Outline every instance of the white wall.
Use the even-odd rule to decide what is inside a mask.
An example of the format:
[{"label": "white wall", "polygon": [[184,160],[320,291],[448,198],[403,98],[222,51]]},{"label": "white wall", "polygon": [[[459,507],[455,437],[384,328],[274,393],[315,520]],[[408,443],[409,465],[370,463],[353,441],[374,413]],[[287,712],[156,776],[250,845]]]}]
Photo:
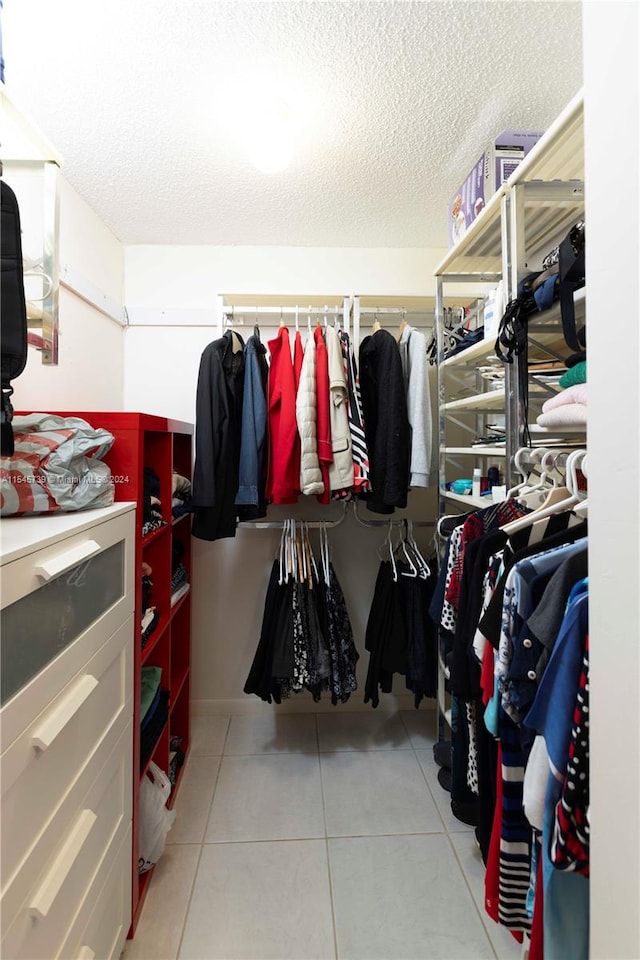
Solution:
[{"label": "white wall", "polygon": [[[417,296],[435,295],[434,268],[445,252],[438,249],[351,249],[259,247],[166,247],[140,246],[127,248],[125,252],[125,302],[135,323],[136,308],[209,308],[213,314],[216,294],[308,295],[346,296],[351,294]],[[125,408],[192,421],[195,415],[195,389],[199,359],[204,346],[217,336],[215,328],[185,326],[176,328],[130,326],[126,333],[125,368]],[[140,376],[140,369],[153,369],[155,386]],[[271,335],[268,326],[260,321],[264,341]]]},{"label": "white wall", "polygon": [[634,960],[640,956],[640,382],[640,341],[638,315],[640,300],[638,223],[640,218],[639,83],[640,11],[637,3],[609,2],[584,4],[586,155],[587,291],[589,387],[590,608],[591,858],[591,956],[600,960]]},{"label": "white wall", "polygon": [[[382,249],[143,247],[125,249],[125,301],[134,319],[137,307],[213,308],[215,294],[296,295],[435,295],[434,268],[443,255],[443,250],[386,250]],[[274,710],[241,692],[259,639],[263,604],[271,565],[280,536],[274,531],[241,529],[235,539],[210,543],[193,540],[193,559],[192,697],[195,709],[204,712]],[[186,327],[129,327],[125,339],[125,408],[194,422],[198,366],[203,347],[218,335],[214,328]],[[362,644],[378,563],[376,548],[384,539],[385,530],[363,528],[349,515],[343,525],[330,533],[334,563],[346,597],[361,657],[359,679],[362,690],[368,659]],[[293,515],[310,518],[340,515],[338,506],[320,507],[313,498],[301,498],[296,511],[281,508],[270,511],[270,517]],[[435,491],[411,493],[409,514],[416,518],[434,518]],[[309,694],[282,705],[284,709],[317,709]],[[432,530],[415,530],[420,544],[427,551]],[[260,321],[262,339],[265,343],[276,330]],[[349,704],[350,710],[363,707],[361,689]],[[386,705],[392,709],[392,698],[385,698]]]},{"label": "white wall", "polygon": [[[76,410],[119,410],[123,408],[124,386],[124,328],[66,288],[61,287],[59,299],[59,363],[55,366],[44,366],[37,350],[30,346],[27,365],[22,375],[14,382],[14,409],[52,411],[57,409]],[[124,269],[122,245],[88,206],[62,177],[60,196],[60,267],[68,267],[77,276],[118,304],[123,302]]]},{"label": "white wall", "polygon": [[[440,249],[383,249],[260,247],[206,247],[190,246],[158,247],[145,245],[125,248],[125,301],[134,323],[126,329],[124,395],[125,408],[194,422],[195,415],[195,390],[200,356],[205,346],[218,335],[215,327],[188,326],[174,327],[135,326],[136,308],[160,308],[209,309],[213,317],[216,294],[276,295],[325,296],[367,295],[392,296],[435,296],[434,268],[445,252]],[[270,327],[261,319],[260,326],[264,342],[272,335],[277,322]],[[141,370],[153,371],[152,377],[140,376]]]}]

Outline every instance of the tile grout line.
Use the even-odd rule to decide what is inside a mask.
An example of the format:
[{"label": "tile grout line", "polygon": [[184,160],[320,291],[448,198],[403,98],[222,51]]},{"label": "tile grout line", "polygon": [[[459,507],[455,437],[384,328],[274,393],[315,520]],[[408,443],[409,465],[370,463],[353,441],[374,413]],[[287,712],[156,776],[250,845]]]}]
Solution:
[{"label": "tile grout line", "polygon": [[484,921],[484,913],[477,903],[467,876],[459,856],[451,835],[447,832],[447,839],[453,852],[454,857],[458,865],[463,877],[466,886],[472,899],[473,905],[479,917],[481,925],[496,959],[499,960],[498,954],[490,935],[487,927]]},{"label": "tile grout line", "polygon": [[443,828],[443,833],[448,834],[447,826],[441,812],[432,790],[427,779],[426,773],[418,755],[417,749],[414,743],[408,728],[400,711],[400,719],[406,731],[417,763],[426,785],[428,793],[431,798]]},{"label": "tile grout line", "polygon": [[231,723],[231,716],[229,716],[220,756],[220,761],[218,764],[212,792],[211,799],[207,813],[202,839],[199,845],[200,849],[196,863],[183,921],[176,954],[176,960],[179,958],[182,948],[186,927],[188,920],[195,887],[204,850],[206,832],[210,817],[224,756],[224,752]]},{"label": "tile grout line", "polygon": [[[428,790],[444,828],[444,835],[452,852],[472,901],[475,910],[480,920],[481,928],[485,935],[496,960],[499,960],[497,952],[484,921],[482,912],[479,908],[472,890],[466,873],[458,856],[457,850],[432,791],[414,744],[407,726],[401,713],[400,715],[401,719],[413,748],[416,759],[424,778]],[[465,835],[466,831],[460,834]]]},{"label": "tile grout line", "polygon": [[338,942],[336,916],[334,902],[334,897],[329,850],[329,843],[325,799],[321,757],[320,750],[320,734],[318,720],[318,713],[315,714],[316,726],[316,738],[318,750],[318,759],[324,829],[325,837],[324,837],[327,868],[327,875],[329,891],[329,902],[331,913],[334,952],[334,957],[338,960]]}]

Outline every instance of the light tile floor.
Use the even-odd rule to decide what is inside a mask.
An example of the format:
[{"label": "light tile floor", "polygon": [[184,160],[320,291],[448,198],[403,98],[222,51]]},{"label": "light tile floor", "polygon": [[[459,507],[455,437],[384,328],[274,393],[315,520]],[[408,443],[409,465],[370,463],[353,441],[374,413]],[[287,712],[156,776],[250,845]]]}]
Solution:
[{"label": "light tile floor", "polygon": [[435,722],[432,711],[350,713],[336,708],[336,714],[194,717],[191,752],[176,805],[177,817],[164,854],[155,871],[135,937],[125,945],[124,960],[416,960],[518,960],[522,951],[508,933],[483,914],[483,868],[472,830],[451,816],[448,795],[440,788],[432,752]]}]

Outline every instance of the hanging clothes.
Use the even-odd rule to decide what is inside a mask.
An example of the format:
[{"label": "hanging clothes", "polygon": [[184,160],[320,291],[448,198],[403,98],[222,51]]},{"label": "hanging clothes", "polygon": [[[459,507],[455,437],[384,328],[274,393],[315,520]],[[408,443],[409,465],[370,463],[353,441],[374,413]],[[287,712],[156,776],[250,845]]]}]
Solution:
[{"label": "hanging clothes", "polygon": [[235,500],[240,520],[254,520],[266,516],[266,472],[265,465],[267,418],[266,392],[268,373],[265,347],[256,331],[247,341],[245,348],[245,372],[243,397],[238,489]]},{"label": "hanging clothes", "polygon": [[324,493],[324,487],[318,454],[317,428],[316,361],[316,337],[309,335],[306,343],[300,377],[300,381],[296,401],[296,417],[301,446],[300,491],[305,495],[316,495]]},{"label": "hanging clothes", "polygon": [[406,507],[409,482],[409,426],[404,378],[399,350],[395,339],[386,331],[381,329],[362,341],[359,357],[360,378],[367,443],[369,453],[371,492],[367,496],[367,508],[378,513],[392,513],[396,507]]},{"label": "hanging clothes", "polygon": [[316,345],[316,391],[317,413],[317,441],[318,455],[324,490],[317,498],[319,502],[326,505],[331,502],[329,468],[333,461],[333,454],[331,432],[329,378],[328,361],[328,356],[322,328],[317,326],[313,334]]},{"label": "hanging clothes", "polygon": [[269,454],[266,494],[268,500],[276,504],[296,504],[299,484],[299,461],[295,460],[297,437],[295,376],[289,340],[289,331],[285,326],[281,326],[276,337],[268,342],[270,361],[268,384],[268,408]]},{"label": "hanging clothes", "polygon": [[434,455],[433,434],[433,423],[429,377],[429,366],[427,356],[427,340],[423,333],[405,322],[399,345],[407,394],[407,414],[411,429],[410,452],[410,487],[429,487],[433,482],[432,476]]},{"label": "hanging clothes", "polygon": [[353,458],[349,425],[347,384],[342,355],[342,351],[337,331],[333,326],[327,326],[325,333],[325,340],[327,351],[329,390],[329,410],[333,460],[329,466],[329,483],[331,493],[353,488],[354,479]]},{"label": "hanging clothes", "polygon": [[369,460],[363,416],[359,382],[353,347],[349,337],[345,331],[340,331],[340,340],[343,356],[348,395],[347,399],[348,403],[347,407],[353,460],[353,491],[356,496],[368,492],[370,488],[369,479]]},{"label": "hanging clothes", "polygon": [[[424,697],[435,697],[437,690],[437,642],[436,627],[429,615],[429,608],[436,584],[435,561],[428,563],[416,555],[417,567],[408,552],[404,552],[405,559],[396,556],[390,545],[389,559],[382,560],[379,566],[365,634],[365,647],[370,655],[365,688],[364,703],[370,702],[374,708],[379,705],[380,693],[391,693],[394,673],[405,676],[405,687],[413,693],[416,709]],[[397,549],[407,544],[402,540]]]},{"label": "hanging clothes", "polygon": [[[450,681],[457,718],[452,725],[452,758],[465,768],[470,783],[474,757],[477,761],[478,839],[486,865],[486,907],[489,914],[518,937],[533,928],[536,955],[555,960],[569,956],[586,960],[588,953],[588,618],[584,583],[587,569],[587,523],[567,510],[511,532],[496,529],[495,520],[486,510],[472,513],[451,533],[448,568],[440,570],[446,586],[437,599],[443,624],[446,603],[453,612],[454,645]],[[501,505],[501,527],[516,502]],[[464,729],[459,729],[461,704],[466,710]]]},{"label": "hanging clothes", "polygon": [[241,337],[227,330],[224,335],[207,346],[201,356],[196,395],[196,417],[195,458],[192,495],[194,510],[192,532],[195,537],[210,541],[236,536],[236,514],[235,499],[238,488],[238,482],[245,364],[244,343]]},{"label": "hanging clothes", "polygon": [[329,691],[333,704],[345,703],[357,688],[356,665],[358,658],[343,593],[328,555],[328,542],[323,548],[323,561],[318,571],[308,539],[301,530],[294,534],[285,526],[280,547],[280,556],[272,566],[266,597],[260,639],[243,691],[248,694],[255,694],[265,701],[278,703],[295,693],[307,690],[318,702],[323,692]]},{"label": "hanging clothes", "polygon": [[[293,363],[295,396],[296,400],[299,391],[304,354],[304,348],[300,331],[296,329],[294,340]],[[301,462],[301,440],[299,431],[297,428],[297,413],[294,406],[294,417],[296,421],[296,431],[292,456],[293,460],[292,467],[292,472],[296,477],[296,494],[301,492],[300,480]]]}]

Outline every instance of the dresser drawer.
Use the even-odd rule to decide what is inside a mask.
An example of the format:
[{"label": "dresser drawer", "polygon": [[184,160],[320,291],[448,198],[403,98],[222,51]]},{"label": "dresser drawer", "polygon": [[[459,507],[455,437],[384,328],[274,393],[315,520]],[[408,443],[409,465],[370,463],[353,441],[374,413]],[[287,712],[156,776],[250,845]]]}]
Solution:
[{"label": "dresser drawer", "polygon": [[106,856],[100,873],[96,876],[56,960],[116,960],[122,951],[131,920],[131,829],[119,846],[112,844]]},{"label": "dresser drawer", "polygon": [[3,882],[8,882],[63,800],[74,788],[74,784],[92,762],[101,766],[105,759],[104,738],[115,726],[120,728],[130,720],[133,708],[132,662],[133,658],[132,617],[104,645],[53,701],[20,735],[1,757],[2,818],[3,836],[1,856]]},{"label": "dresser drawer", "polygon": [[130,748],[132,729],[129,723],[64,830],[48,828],[34,847],[2,897],[3,938],[1,955],[6,960],[49,960],[57,956],[93,884],[105,875],[105,863],[110,851],[120,847],[131,828],[132,765]]},{"label": "dresser drawer", "polygon": [[[33,716],[37,715],[99,647],[133,613],[133,513],[129,512],[3,565],[2,570],[2,644],[0,648],[0,702],[2,706],[2,750],[6,748]],[[23,690],[29,694],[23,698],[16,696]]]}]

